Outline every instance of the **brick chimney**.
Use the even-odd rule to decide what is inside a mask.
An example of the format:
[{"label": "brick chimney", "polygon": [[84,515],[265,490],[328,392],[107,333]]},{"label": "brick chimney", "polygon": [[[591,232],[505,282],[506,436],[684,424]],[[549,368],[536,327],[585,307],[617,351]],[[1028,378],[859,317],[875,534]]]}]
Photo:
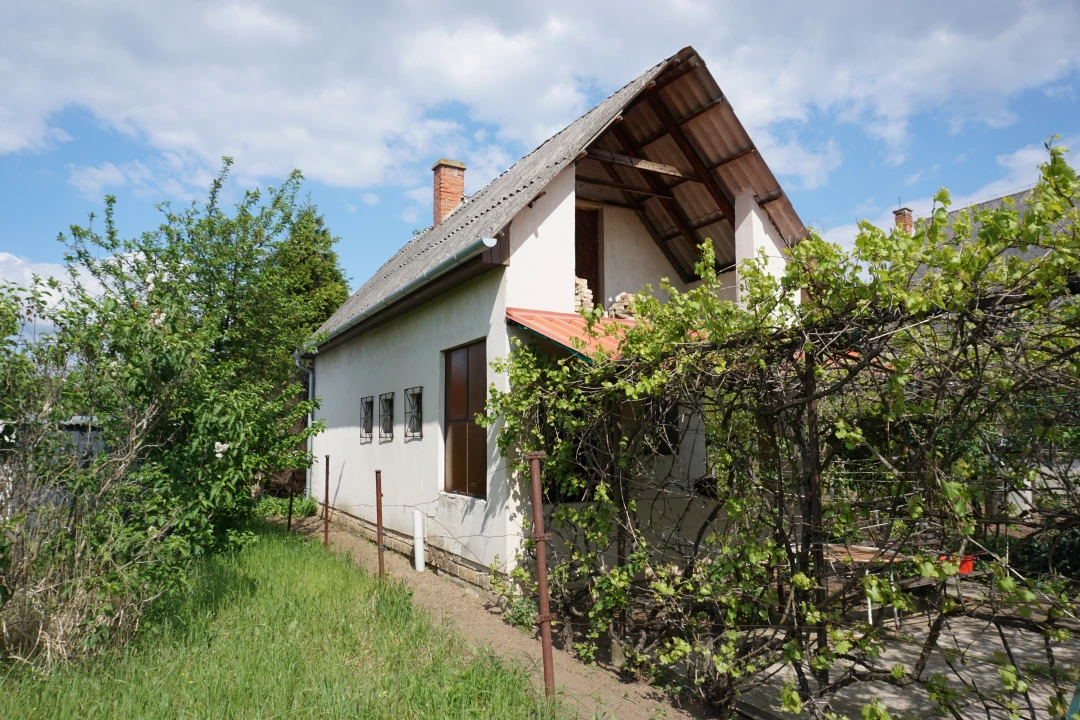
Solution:
[{"label": "brick chimney", "polygon": [[433,226],[436,226],[464,201],[464,177],[466,166],[463,162],[443,158],[434,164],[432,168],[434,174],[433,193]]},{"label": "brick chimney", "polygon": [[902,207],[894,212],[895,220],[895,225],[897,229],[902,231],[908,235],[913,234],[913,219],[912,210],[907,207]]}]

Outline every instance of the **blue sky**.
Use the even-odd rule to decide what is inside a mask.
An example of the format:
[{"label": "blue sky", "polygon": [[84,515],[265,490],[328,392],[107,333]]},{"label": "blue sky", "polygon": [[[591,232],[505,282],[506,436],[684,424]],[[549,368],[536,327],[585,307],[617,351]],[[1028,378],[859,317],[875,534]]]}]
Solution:
[{"label": "blue sky", "polygon": [[185,203],[202,195],[223,154],[236,158],[231,191],[276,183],[294,166],[305,172],[307,191],[341,241],[339,252],[354,289],[410,237],[410,230],[430,224],[430,165],[442,155],[467,162],[467,191],[474,191],[554,132],[648,67],[688,44],[699,50],[805,222],[844,242],[858,217],[886,223],[898,200],[924,213],[935,190],[944,185],[961,201],[979,200],[1031,185],[1049,133],[1080,146],[1080,8],[1072,1],[909,3],[903,16],[886,4],[835,2],[823,8],[804,3],[637,2],[552,2],[518,7],[504,3],[431,3],[413,0],[385,5],[325,2],[310,7],[284,2],[189,2],[168,7],[129,0],[0,5],[0,240],[0,278],[25,282],[31,272],[56,273],[64,250],[55,237],[100,207],[104,193],[118,195],[120,229],[131,235],[157,224],[156,202]]}]

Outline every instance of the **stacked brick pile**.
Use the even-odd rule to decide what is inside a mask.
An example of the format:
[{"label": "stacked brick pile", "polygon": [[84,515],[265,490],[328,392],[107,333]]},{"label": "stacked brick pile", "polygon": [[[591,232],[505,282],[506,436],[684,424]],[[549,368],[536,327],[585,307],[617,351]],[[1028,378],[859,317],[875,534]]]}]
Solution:
[{"label": "stacked brick pile", "polygon": [[593,292],[588,286],[587,280],[583,278],[575,278],[575,309],[579,310],[583,308],[587,311],[591,311],[594,307],[593,296]]},{"label": "stacked brick pile", "polygon": [[608,316],[613,318],[624,319],[633,319],[632,304],[634,300],[634,295],[630,293],[624,292],[616,296],[614,301],[608,310]]}]

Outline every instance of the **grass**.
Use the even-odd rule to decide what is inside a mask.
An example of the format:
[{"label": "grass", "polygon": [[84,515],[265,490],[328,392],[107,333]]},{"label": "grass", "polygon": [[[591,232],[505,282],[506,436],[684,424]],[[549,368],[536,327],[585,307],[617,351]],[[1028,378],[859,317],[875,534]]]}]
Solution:
[{"label": "grass", "polygon": [[129,647],[40,677],[12,668],[0,680],[0,718],[458,718],[555,718],[559,710],[544,706],[523,669],[470,646],[462,639],[412,605],[409,591],[397,583],[384,583],[352,565],[348,557],[325,552],[321,547],[268,528],[255,543],[237,554],[209,559],[201,565],[193,591],[164,605],[147,623],[138,641]]}]

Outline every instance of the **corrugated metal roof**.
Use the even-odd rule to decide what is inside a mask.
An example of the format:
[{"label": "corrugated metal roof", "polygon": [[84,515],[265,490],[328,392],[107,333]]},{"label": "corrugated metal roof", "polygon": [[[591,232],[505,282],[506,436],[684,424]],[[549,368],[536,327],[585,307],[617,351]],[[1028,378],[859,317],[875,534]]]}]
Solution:
[{"label": "corrugated metal roof", "polygon": [[[684,278],[692,277],[699,243],[712,238],[719,268],[735,261],[733,219],[727,216],[704,180],[720,185],[723,203],[733,205],[736,195],[748,189],[760,199],[777,197],[762,206],[787,243],[792,244],[807,233],[793,207],[695,50],[689,46],[638,77],[533,151],[465,202],[438,225],[415,237],[388,261],[319,329],[331,333],[478,239],[495,235],[560,172],[589,147],[621,154],[630,152],[641,158],[691,171],[695,160],[707,169],[707,176],[687,181],[587,158],[579,160],[579,175],[644,188],[654,188],[674,196],[674,203],[653,196],[629,195],[618,189],[578,182],[578,188],[586,187],[588,197],[637,207]],[[685,120],[679,127],[697,157],[692,161],[665,128],[665,124],[652,105],[656,101],[674,120]],[[717,167],[711,166],[742,153],[737,159]],[[679,225],[689,228],[689,240]],[[626,138],[636,147],[624,147]]]},{"label": "corrugated metal roof", "polygon": [[588,332],[586,319],[579,314],[543,311],[517,308],[506,308],[506,316],[508,321],[535,332],[572,351],[584,355],[591,355],[601,348],[609,354],[614,354],[617,350],[621,335],[620,329],[635,327],[636,321],[627,319],[602,318],[598,321],[600,337],[591,337]]},{"label": "corrugated metal roof", "polygon": [[[780,196],[762,206],[789,246],[806,235],[806,230],[782,188],[744,128],[703,61],[691,47],[677,55],[669,70],[657,78],[655,99],[676,122],[704,165],[719,182],[728,202],[734,204],[735,196],[750,190],[759,200]],[[722,212],[706,185],[700,182],[680,182],[671,189],[693,231],[692,240],[695,246],[708,237],[713,240],[719,267],[734,261],[734,232],[731,218],[720,218],[718,222],[707,222],[711,218],[719,218]],[[681,168],[688,168],[688,160],[650,101],[637,101],[623,115],[620,132],[632,138],[643,158]],[[650,199],[643,202],[650,221],[676,254],[682,257],[696,258],[696,249],[690,246],[658,199]],[[613,152],[620,152],[621,142],[608,130],[594,145]],[[620,167],[615,170],[628,185],[643,182],[641,171]],[[665,178],[664,185],[671,186],[676,178]],[[717,168],[712,166],[735,157]],[[676,77],[675,81],[665,82],[666,77]]]}]

